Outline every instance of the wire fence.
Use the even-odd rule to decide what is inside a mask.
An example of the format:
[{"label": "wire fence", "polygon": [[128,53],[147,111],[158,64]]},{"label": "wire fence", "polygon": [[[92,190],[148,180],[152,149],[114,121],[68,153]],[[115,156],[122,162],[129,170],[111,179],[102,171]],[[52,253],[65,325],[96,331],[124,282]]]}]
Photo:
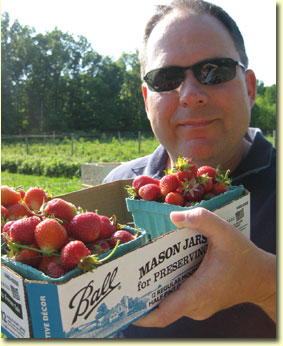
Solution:
[{"label": "wire fence", "polygon": [[[102,142],[110,142],[115,137],[122,146],[123,139],[130,140],[128,139],[136,140],[138,144],[138,153],[141,154],[141,146],[143,138],[154,138],[153,132],[149,131],[125,132],[126,131],[106,132],[93,134],[75,133],[56,133],[56,130],[51,133],[39,134],[3,135],[1,136],[2,150],[4,145],[19,143],[23,143],[25,146],[25,150],[28,155],[29,153],[29,145],[36,143],[44,145],[52,143],[51,144],[55,145],[63,141],[66,143],[69,143],[71,156],[75,155],[74,154],[74,147],[75,141],[78,141],[82,139],[89,141],[93,141],[98,140]],[[274,147],[276,147],[277,139],[277,133],[274,129],[271,136]]]},{"label": "wire fence", "polygon": [[153,138],[154,136],[152,132],[150,131],[124,132],[120,131],[112,132],[106,132],[94,134],[74,133],[57,133],[54,131],[51,133],[47,134],[35,134],[13,135],[1,135],[2,146],[7,145],[13,143],[24,143],[25,145],[26,153],[29,154],[29,148],[30,144],[36,143],[40,143],[43,145],[52,143],[51,144],[55,145],[60,142],[64,141],[69,142],[71,155],[75,154],[74,153],[74,145],[75,141],[79,141],[81,139],[92,141],[98,140],[102,142],[110,142],[115,137],[122,146],[123,139],[132,139],[138,141],[138,152],[141,153],[141,144],[143,138]]}]

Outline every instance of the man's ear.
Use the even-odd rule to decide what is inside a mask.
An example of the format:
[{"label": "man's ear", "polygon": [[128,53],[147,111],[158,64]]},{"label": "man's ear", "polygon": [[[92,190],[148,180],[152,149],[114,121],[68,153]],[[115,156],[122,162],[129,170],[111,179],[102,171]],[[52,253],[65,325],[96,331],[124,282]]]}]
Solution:
[{"label": "man's ear", "polygon": [[146,85],[144,82],[142,85],[142,90],[145,106],[146,111],[148,114],[148,109],[147,94],[148,90]]},{"label": "man's ear", "polygon": [[252,108],[254,104],[256,96],[256,90],[257,84],[256,77],[253,71],[249,69],[245,73],[245,77],[247,89],[248,94],[250,102],[250,108]]}]

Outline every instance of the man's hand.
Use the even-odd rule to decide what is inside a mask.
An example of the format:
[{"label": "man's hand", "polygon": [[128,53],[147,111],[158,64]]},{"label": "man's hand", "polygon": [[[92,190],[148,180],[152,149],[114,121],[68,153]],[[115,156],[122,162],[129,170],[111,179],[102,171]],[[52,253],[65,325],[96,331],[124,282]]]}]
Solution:
[{"label": "man's hand", "polygon": [[196,230],[208,238],[208,248],[203,260],[197,271],[183,283],[177,291],[171,294],[162,301],[157,308],[136,322],[135,325],[147,327],[164,327],[185,316],[198,320],[206,319],[218,311],[228,308],[238,303],[250,302],[258,305],[276,322],[276,257],[258,248],[235,228],[212,212],[202,208],[196,208],[182,212],[172,212],[170,216],[173,223],[178,227]]}]

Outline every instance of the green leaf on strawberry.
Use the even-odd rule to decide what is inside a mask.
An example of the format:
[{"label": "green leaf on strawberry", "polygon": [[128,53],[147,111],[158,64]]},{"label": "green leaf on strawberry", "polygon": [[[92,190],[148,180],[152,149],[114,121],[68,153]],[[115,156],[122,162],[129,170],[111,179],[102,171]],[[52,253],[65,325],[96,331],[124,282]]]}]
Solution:
[{"label": "green leaf on strawberry", "polygon": [[83,272],[91,271],[96,268],[104,262],[111,258],[116,251],[119,245],[120,241],[118,240],[115,246],[111,252],[105,258],[101,259],[96,255],[92,255],[86,256],[80,259],[78,266],[79,269],[83,270]]}]

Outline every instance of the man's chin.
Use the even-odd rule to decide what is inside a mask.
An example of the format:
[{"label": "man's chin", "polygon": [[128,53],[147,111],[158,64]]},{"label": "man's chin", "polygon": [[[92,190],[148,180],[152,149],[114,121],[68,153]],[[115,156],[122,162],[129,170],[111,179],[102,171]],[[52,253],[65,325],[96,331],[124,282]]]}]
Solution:
[{"label": "man's chin", "polygon": [[208,143],[205,141],[191,141],[191,142],[185,145],[180,146],[178,150],[175,153],[174,157],[182,156],[191,158],[195,163],[200,162],[210,162],[214,155],[213,154],[212,145]]}]

